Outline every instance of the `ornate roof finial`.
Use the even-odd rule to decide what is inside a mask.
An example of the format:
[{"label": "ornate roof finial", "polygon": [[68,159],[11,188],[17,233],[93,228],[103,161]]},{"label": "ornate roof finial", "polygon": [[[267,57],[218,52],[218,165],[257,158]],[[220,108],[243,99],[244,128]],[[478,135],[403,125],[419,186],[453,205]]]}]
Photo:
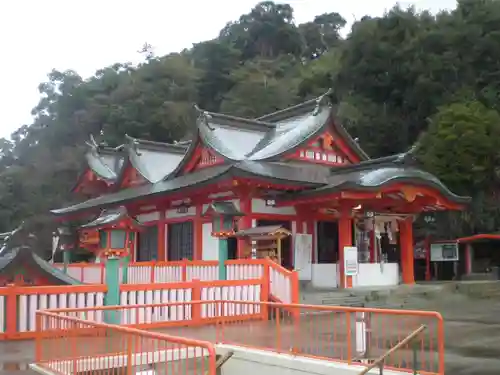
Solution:
[{"label": "ornate roof finial", "polygon": [[212,118],[212,117],[208,111],[205,111],[199,108],[197,104],[193,104],[195,109],[198,113],[198,119],[199,121],[203,121],[209,130],[213,131],[216,129],[210,126],[209,122]]},{"label": "ornate roof finial", "polygon": [[323,106],[328,106],[330,105],[330,101],[329,96],[334,91],[330,88],[328,91],[316,99],[316,106],[313,112],[313,116],[315,116],[319,114]]}]

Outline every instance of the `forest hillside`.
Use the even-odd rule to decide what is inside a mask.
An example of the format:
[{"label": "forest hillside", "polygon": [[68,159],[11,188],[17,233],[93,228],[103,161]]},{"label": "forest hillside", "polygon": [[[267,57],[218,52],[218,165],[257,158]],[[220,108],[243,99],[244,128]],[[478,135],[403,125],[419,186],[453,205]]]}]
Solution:
[{"label": "forest hillside", "polygon": [[441,215],[437,221],[436,234],[444,239],[463,234],[497,231],[500,227],[499,193],[500,123],[500,0],[459,0],[455,10],[437,15],[396,7],[379,18],[365,17],[354,23],[350,32],[340,34],[347,21],[332,8],[332,13],[318,15],[307,23],[295,24],[292,6],[265,1],[258,4],[246,14],[222,27],[218,38],[187,47],[183,52],[156,57],[147,42],[143,48],[144,61],[136,67],[123,61],[101,69],[89,78],[83,78],[73,71],[51,71],[47,81],[39,85],[40,101],[33,111],[33,122],[21,127],[8,139],[0,139],[0,230],[10,230],[25,219],[47,246],[55,224],[48,211],[74,200],[70,190],[81,171],[85,141],[93,134],[111,146],[121,143],[125,135],[170,143],[188,136],[194,123],[193,103],[207,110],[248,117],[256,117],[300,102],[333,88],[334,99],[339,105],[339,118],[372,158],[403,152],[418,142],[418,156],[424,168],[436,174],[456,193],[474,197],[467,212]]}]

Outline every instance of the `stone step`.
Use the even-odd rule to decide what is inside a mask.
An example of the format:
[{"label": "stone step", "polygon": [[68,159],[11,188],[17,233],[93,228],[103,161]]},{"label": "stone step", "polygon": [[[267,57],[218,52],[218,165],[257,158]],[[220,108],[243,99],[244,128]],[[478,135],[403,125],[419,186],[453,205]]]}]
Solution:
[{"label": "stone step", "polygon": [[338,296],[340,297],[334,297],[324,298],[322,301],[322,305],[337,306],[359,307],[363,307],[365,304],[365,300],[355,296],[350,296],[342,297]]}]

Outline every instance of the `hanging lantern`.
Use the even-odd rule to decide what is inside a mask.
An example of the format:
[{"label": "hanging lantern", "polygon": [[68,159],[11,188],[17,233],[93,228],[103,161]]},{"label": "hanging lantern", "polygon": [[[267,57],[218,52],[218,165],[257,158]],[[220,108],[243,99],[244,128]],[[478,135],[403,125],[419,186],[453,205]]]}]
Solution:
[{"label": "hanging lantern", "polygon": [[87,229],[93,228],[98,229],[99,239],[98,249],[104,257],[123,257],[128,255],[133,246],[135,235],[142,227],[136,220],[130,217],[123,206],[118,209],[114,210],[106,210],[102,211],[100,216],[90,223],[82,226],[82,228]]}]

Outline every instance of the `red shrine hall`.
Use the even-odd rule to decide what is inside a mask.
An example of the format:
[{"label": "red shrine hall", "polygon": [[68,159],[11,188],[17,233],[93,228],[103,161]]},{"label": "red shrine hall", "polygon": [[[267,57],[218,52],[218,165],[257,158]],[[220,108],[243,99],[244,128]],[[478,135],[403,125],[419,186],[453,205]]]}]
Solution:
[{"label": "red shrine hall", "polygon": [[[199,110],[192,141],[168,144],[136,139],[126,136],[124,145],[112,148],[97,144],[92,137],[86,156],[87,166],[74,186],[74,192],[84,199],[81,203],[51,211],[60,221],[85,220],[92,224],[81,228],[79,246],[94,252],[97,259],[115,243],[123,245],[126,241],[130,242],[130,255],[133,261],[197,259],[202,260],[219,260],[218,237],[214,235],[213,220],[203,213],[216,202],[226,202],[233,212],[233,229],[235,233],[257,227],[270,226],[279,227],[292,234],[282,239],[280,261],[284,267],[299,269],[299,278],[319,287],[350,287],[376,285],[392,285],[414,282],[413,222],[419,214],[445,210],[460,210],[469,198],[456,196],[434,176],[418,168],[410,151],[406,153],[375,159],[370,158],[337,120],[335,105],[331,105],[328,93],[320,97],[255,119],[242,118]],[[228,258],[259,257],[259,251],[247,251],[256,245],[249,237],[235,235],[228,239]],[[100,222],[117,229],[107,240],[102,239]]]}]

